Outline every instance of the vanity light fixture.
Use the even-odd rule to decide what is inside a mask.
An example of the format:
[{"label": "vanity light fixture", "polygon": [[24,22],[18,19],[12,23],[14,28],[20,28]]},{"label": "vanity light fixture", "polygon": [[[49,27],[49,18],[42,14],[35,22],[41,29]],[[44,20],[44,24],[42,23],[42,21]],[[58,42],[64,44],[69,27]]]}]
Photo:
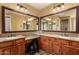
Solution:
[{"label": "vanity light fixture", "polygon": [[28,11],[27,8],[19,4],[17,4],[17,9],[21,10],[22,11],[27,12]]},{"label": "vanity light fixture", "polygon": [[64,5],[64,3],[62,3],[61,8],[62,8],[66,7]]},{"label": "vanity light fixture", "polygon": [[23,12],[24,8],[23,7],[20,8]]},{"label": "vanity light fixture", "polygon": [[53,7],[53,12],[60,10],[62,10],[60,9],[65,7],[64,4],[64,3],[62,3]]},{"label": "vanity light fixture", "polygon": [[46,18],[46,20],[51,21],[51,18]]},{"label": "vanity light fixture", "polygon": [[26,12],[29,10],[25,9],[25,13]]},{"label": "vanity light fixture", "polygon": [[20,9],[20,7],[18,3],[17,5],[17,9]]},{"label": "vanity light fixture", "polygon": [[26,23],[26,21],[23,21],[23,23]]},{"label": "vanity light fixture", "polygon": [[29,18],[28,21],[32,21],[33,19],[34,18]]}]

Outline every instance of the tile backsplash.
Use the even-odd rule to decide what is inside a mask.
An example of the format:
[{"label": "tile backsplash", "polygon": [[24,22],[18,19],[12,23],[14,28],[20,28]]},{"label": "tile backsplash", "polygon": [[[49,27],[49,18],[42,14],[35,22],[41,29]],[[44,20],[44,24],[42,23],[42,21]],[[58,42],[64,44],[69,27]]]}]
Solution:
[{"label": "tile backsplash", "polygon": [[55,35],[53,34],[64,36],[65,36],[69,37],[67,36],[72,37],[79,37],[79,34],[73,33],[67,33],[55,32],[45,32],[39,31],[41,32],[37,31],[39,32],[28,32],[16,33],[12,33],[0,34],[0,37],[8,37],[20,35],[27,36],[37,35],[34,33],[39,33],[40,34],[41,33]]}]

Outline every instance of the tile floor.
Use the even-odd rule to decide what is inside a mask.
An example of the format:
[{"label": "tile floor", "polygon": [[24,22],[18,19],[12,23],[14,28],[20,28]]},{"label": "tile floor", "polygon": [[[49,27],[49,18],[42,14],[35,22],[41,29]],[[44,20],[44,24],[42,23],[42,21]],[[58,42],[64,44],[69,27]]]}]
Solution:
[{"label": "tile floor", "polygon": [[45,51],[40,50],[40,51],[35,53],[34,55],[50,55],[50,54],[45,52]]}]

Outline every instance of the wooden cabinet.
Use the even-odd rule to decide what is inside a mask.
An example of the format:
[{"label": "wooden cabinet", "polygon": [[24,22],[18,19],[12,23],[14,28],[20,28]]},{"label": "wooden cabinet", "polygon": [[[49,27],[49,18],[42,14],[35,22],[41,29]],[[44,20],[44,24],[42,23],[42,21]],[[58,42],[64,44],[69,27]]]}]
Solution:
[{"label": "wooden cabinet", "polygon": [[0,42],[0,55],[21,55],[25,54],[25,39],[23,38],[19,39],[11,40],[10,41]]},{"label": "wooden cabinet", "polygon": [[60,40],[56,38],[54,39],[53,39],[52,43],[53,41],[53,50],[52,48],[53,52],[51,53],[58,55],[62,54],[61,53],[61,40]]},{"label": "wooden cabinet", "polygon": [[25,39],[23,38],[19,39],[18,38],[15,42],[15,47],[17,56],[18,55],[24,55],[25,53]]},{"label": "wooden cabinet", "polygon": [[0,55],[14,55],[14,49],[13,42],[12,41],[9,41],[5,42],[1,42],[0,45]]},{"label": "wooden cabinet", "polygon": [[71,46],[63,46],[62,50],[63,48],[63,55],[79,55],[79,48],[78,48]]},{"label": "wooden cabinet", "polygon": [[41,36],[40,39],[40,49],[48,53],[50,53],[50,49],[49,51],[50,47],[49,49],[50,45],[49,47],[49,41],[48,37],[44,36]]},{"label": "wooden cabinet", "polygon": [[41,36],[40,39],[40,44],[41,50],[43,50],[48,53],[52,54],[61,55],[79,55],[79,42],[69,40],[57,38],[49,37],[45,36]]}]

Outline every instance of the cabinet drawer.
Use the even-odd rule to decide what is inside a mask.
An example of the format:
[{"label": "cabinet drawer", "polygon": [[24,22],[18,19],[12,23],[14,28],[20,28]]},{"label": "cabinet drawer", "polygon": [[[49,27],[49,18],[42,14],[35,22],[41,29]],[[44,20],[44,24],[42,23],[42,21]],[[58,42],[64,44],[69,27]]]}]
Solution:
[{"label": "cabinet drawer", "polygon": [[22,39],[18,39],[14,42],[16,42],[16,44],[23,42],[25,42],[25,38],[20,38]]},{"label": "cabinet drawer", "polygon": [[13,45],[13,41],[7,41],[5,42],[1,42],[0,44],[0,48],[1,48]]}]

